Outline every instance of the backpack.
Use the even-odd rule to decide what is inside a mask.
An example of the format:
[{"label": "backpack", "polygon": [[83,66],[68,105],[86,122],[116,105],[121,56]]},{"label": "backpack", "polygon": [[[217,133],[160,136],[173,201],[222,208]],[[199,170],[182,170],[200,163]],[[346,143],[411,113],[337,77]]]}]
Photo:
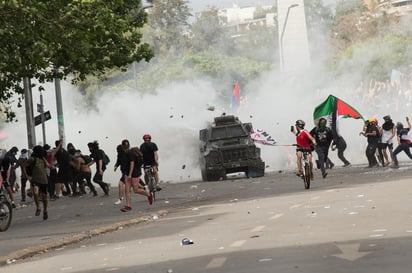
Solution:
[{"label": "backpack", "polygon": [[28,176],[32,176],[34,167],[36,163],[36,159],[34,156],[33,159],[34,159],[32,163],[26,167],[26,172]]},{"label": "backpack", "polygon": [[102,156],[102,160],[104,165],[108,165],[110,163],[110,159],[107,155],[103,150],[100,150],[101,156]]},{"label": "backpack", "polygon": [[143,157],[142,153],[138,147],[134,147],[130,149],[137,157],[141,158]]}]

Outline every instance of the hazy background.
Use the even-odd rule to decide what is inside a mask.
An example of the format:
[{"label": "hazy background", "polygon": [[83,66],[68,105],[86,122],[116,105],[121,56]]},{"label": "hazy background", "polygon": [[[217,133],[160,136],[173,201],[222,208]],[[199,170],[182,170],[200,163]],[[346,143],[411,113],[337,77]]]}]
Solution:
[{"label": "hazy background", "polygon": [[[121,174],[113,172],[113,167],[116,160],[116,147],[124,138],[129,139],[132,146],[141,145],[143,134],[150,133],[153,141],[159,146],[160,179],[165,182],[176,183],[201,178],[198,161],[199,157],[199,149],[198,132],[216,117],[224,112],[231,115],[230,101],[221,102],[214,88],[208,80],[200,78],[184,82],[172,82],[157,91],[155,95],[142,95],[129,87],[119,92],[97,92],[96,102],[97,108],[89,109],[84,99],[74,86],[64,82],[62,88],[66,143],[72,143],[84,153],[88,154],[87,143],[96,139],[111,158],[111,162],[106,173],[106,181],[116,185]],[[312,66],[309,70],[296,72],[292,75],[284,75],[274,70],[268,72],[246,86],[241,85],[241,94],[244,102],[235,114],[244,122],[252,122],[254,127],[265,130],[281,145],[287,145],[295,142],[295,138],[289,131],[290,126],[298,119],[305,119],[309,131],[313,126],[313,109],[326,99],[329,94],[333,94],[355,107],[366,118],[377,117],[381,124],[383,115],[392,114],[394,121],[404,121],[404,116],[409,110],[410,104],[400,103],[396,109],[391,107],[397,96],[388,96],[384,103],[389,107],[378,107],[360,96],[356,89],[361,79],[356,69],[348,70],[343,77],[335,78],[313,59]],[[361,120],[348,119],[341,122],[341,131],[348,144],[348,148],[345,154],[350,162],[354,164],[367,163],[364,153],[366,146],[366,138],[358,136],[363,124]],[[260,146],[262,150],[262,157],[267,166],[267,171],[293,170],[295,166],[295,148],[286,146]],[[8,148],[16,144],[20,149],[27,146],[26,126],[24,108],[20,108],[18,113],[18,122],[9,124],[5,128],[8,138],[2,142],[2,146]],[[46,87],[44,102],[46,111],[50,110],[53,119],[46,121],[47,141],[52,147],[58,136],[54,90],[54,84]],[[203,8],[206,4],[224,6],[230,5],[232,1],[219,1],[190,1],[194,10]],[[351,61],[351,67],[355,67],[366,55],[360,50]],[[318,48],[318,57],[330,51],[328,44]],[[37,143],[42,143],[42,135],[41,126],[36,126]],[[335,152],[330,152],[330,156],[337,166],[343,165],[337,158]],[[35,90],[33,95],[34,105],[39,102],[39,93]],[[259,1],[235,1],[240,4],[255,3]],[[381,49],[372,47],[367,52],[379,51]],[[211,112],[209,106],[214,106],[215,110]],[[269,4],[274,1],[262,1]],[[226,91],[231,94],[232,88]],[[332,3],[336,1],[324,1]]]}]

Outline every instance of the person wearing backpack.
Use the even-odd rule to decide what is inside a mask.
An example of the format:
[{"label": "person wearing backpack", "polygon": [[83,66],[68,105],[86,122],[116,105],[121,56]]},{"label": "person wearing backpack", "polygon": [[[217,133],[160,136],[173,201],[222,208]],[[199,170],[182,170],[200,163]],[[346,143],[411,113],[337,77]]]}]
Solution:
[{"label": "person wearing backpack", "polygon": [[[31,183],[33,187],[33,193],[36,207],[35,216],[39,216],[41,212],[40,207],[40,200],[42,200],[43,208],[43,220],[48,220],[48,200],[47,196],[48,190],[48,180],[46,170],[46,168],[55,168],[50,164],[49,164],[45,158],[47,153],[42,146],[38,145],[33,148],[33,152],[31,157],[22,164],[22,170],[24,174]],[[30,171],[28,170],[30,166]]]},{"label": "person wearing backpack", "polygon": [[317,125],[310,132],[311,135],[315,138],[317,145],[315,146],[315,150],[317,154],[318,157],[319,167],[321,171],[323,179],[324,178],[326,178],[327,174],[325,170],[325,165],[328,158],[328,153],[330,145],[333,139],[333,135],[331,130],[330,128],[326,126],[327,122],[328,121],[324,118],[320,118]]},{"label": "person wearing backpack", "polygon": [[88,147],[90,152],[90,156],[93,160],[91,164],[95,163],[96,165],[96,172],[93,178],[93,182],[97,183],[101,187],[103,191],[105,196],[108,196],[110,188],[109,189],[109,184],[103,181],[103,176],[104,172],[106,169],[108,161],[107,163],[107,157],[104,161],[105,155],[104,151],[99,148],[99,145],[97,141],[93,141],[95,142],[90,142],[88,143]]}]

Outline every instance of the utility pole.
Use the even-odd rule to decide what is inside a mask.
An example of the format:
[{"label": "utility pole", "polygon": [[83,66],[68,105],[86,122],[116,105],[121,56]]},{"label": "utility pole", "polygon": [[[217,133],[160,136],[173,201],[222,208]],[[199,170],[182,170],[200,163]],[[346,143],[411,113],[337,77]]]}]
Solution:
[{"label": "utility pole", "polygon": [[42,128],[43,140],[43,145],[46,144],[47,144],[46,139],[45,122],[44,107],[43,98],[43,94],[41,90],[40,95],[40,110]]},{"label": "utility pole", "polygon": [[56,105],[57,111],[58,131],[59,141],[61,139],[63,147],[65,144],[65,137],[64,120],[63,109],[61,91],[61,86],[60,79],[56,78],[54,79],[55,85]]},{"label": "utility pole", "polygon": [[23,80],[24,93],[25,103],[26,121],[27,129],[28,144],[28,148],[31,149],[35,146],[36,140],[34,125],[33,104],[31,85],[30,79],[26,76]]}]

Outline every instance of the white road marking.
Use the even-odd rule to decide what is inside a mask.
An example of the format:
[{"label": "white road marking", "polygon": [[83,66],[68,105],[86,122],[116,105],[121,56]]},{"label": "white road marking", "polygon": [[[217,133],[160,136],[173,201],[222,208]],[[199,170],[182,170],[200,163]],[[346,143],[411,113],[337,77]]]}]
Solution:
[{"label": "white road marking", "polygon": [[263,230],[266,226],[264,225],[260,225],[262,226],[258,226],[251,230],[251,232],[258,232]]},{"label": "white road marking", "polygon": [[245,240],[238,240],[240,241],[236,241],[229,246],[231,247],[240,247],[247,241]]},{"label": "white road marking", "polygon": [[366,255],[372,252],[361,252],[359,251],[360,245],[359,243],[355,243],[353,244],[338,244],[336,245],[340,250],[342,252],[341,254],[333,255],[332,256],[351,261],[354,261],[361,258]]},{"label": "white road marking", "polygon": [[225,262],[226,262],[227,258],[228,257],[216,257],[218,258],[213,258],[208,264],[206,267],[207,268],[215,268],[222,267]]},{"label": "white road marking", "polygon": [[280,214],[277,214],[269,218],[269,220],[274,220],[279,218],[283,216],[285,214],[281,213],[278,213]]},{"label": "white road marking", "polygon": [[302,206],[302,204],[297,204],[290,206],[289,210],[290,209],[293,209],[298,208]]},{"label": "white road marking", "polygon": [[373,230],[373,232],[385,232],[388,230],[386,229],[377,229]]},{"label": "white road marking", "polygon": [[368,236],[373,238],[377,237],[382,237],[385,235],[383,234],[372,234]]}]

